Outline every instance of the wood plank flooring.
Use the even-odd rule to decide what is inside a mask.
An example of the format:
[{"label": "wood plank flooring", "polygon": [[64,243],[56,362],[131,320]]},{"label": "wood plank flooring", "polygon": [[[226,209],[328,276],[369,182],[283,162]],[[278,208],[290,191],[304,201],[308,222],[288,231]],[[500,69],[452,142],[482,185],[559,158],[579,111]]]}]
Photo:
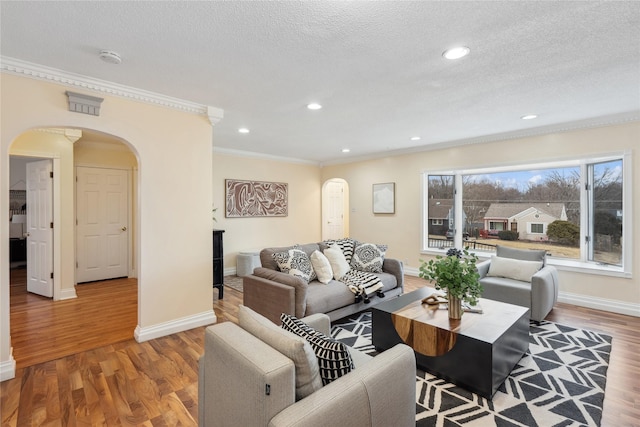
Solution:
[{"label": "wood plank flooring", "polygon": [[[197,425],[197,361],[203,350],[204,327],[194,329],[141,343],[132,339],[137,313],[137,285],[130,283],[121,287],[115,286],[114,294],[122,294],[120,302],[114,302],[109,290],[100,288],[104,283],[78,286],[78,291],[87,292],[78,299],[54,303],[48,302],[49,309],[39,308],[41,301],[21,294],[12,290],[12,308],[11,327],[18,367],[16,378],[0,383],[0,406],[2,426],[30,426],[41,425],[64,426],[95,425],[152,426]],[[608,377],[602,426],[640,426],[640,318],[609,313],[559,303],[547,320],[610,334],[614,338]],[[242,293],[227,287],[223,300],[219,302],[215,291],[213,305],[218,321],[237,321],[238,306],[242,301]],[[105,330],[122,331],[125,336],[114,332],[112,343],[99,343],[90,348],[92,340],[106,334]],[[45,349],[34,350],[35,355],[28,355],[26,342],[49,339]],[[425,285],[424,281],[416,277],[406,276],[406,293]],[[63,318],[67,324],[60,336],[41,332],[49,326],[62,322]],[[73,314],[81,305],[88,305],[89,315]],[[38,339],[25,341],[19,337],[37,333]],[[76,336],[65,328],[79,328],[80,334]],[[37,312],[37,324],[28,314]],[[58,313],[67,309],[65,316]],[[28,324],[35,328],[29,332]]]}]

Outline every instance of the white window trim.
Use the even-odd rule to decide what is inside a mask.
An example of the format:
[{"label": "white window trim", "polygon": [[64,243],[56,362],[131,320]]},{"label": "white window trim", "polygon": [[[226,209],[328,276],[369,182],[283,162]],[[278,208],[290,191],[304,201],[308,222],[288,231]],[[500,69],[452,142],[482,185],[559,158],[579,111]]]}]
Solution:
[{"label": "white window trim", "polygon": [[[587,157],[577,160],[564,160],[530,164],[508,164],[492,167],[439,171],[422,170],[423,224],[428,212],[428,175],[449,175],[454,177],[454,185],[456,189],[462,187],[462,175],[509,172],[521,170],[544,169],[580,166],[581,176],[580,206],[587,206],[588,196],[585,188],[587,175],[586,170],[589,164],[618,160],[622,160],[623,168],[623,242],[631,242],[624,245],[622,249],[622,267],[618,266],[588,261],[587,244],[584,237],[588,226],[587,209],[581,209],[580,216],[581,241],[580,246],[580,259],[555,258],[550,255],[547,259],[547,264],[555,266],[560,270],[627,278],[632,278],[633,228],[632,179],[632,158],[630,149],[623,152],[610,153],[597,156]],[[441,255],[446,249],[428,247],[428,235],[423,225],[423,240],[421,254],[428,255]],[[462,229],[462,209],[457,209],[455,215],[454,230]],[[462,233],[455,232],[454,237],[454,247],[463,247]],[[455,191],[454,206],[462,206],[462,192]],[[491,253],[479,251],[472,251],[482,260],[491,258]]]}]

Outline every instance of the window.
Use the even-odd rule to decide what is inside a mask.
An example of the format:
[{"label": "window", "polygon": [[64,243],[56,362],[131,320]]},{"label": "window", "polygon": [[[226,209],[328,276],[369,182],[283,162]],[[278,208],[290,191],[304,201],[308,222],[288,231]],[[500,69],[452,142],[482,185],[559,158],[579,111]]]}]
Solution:
[{"label": "window", "polygon": [[541,234],[544,233],[544,224],[538,223],[534,223],[530,224],[530,232],[533,233]]},{"label": "window", "polygon": [[[464,245],[477,252],[493,252],[497,244],[527,249],[545,249],[551,260],[556,259],[584,267],[617,267],[619,271],[630,271],[630,256],[625,266],[625,241],[630,242],[630,235],[625,239],[625,212],[630,200],[630,178],[624,179],[625,155],[601,159],[588,159],[487,170],[463,170],[444,173],[425,173],[425,196],[429,202],[425,204],[429,227],[424,240],[423,249],[448,247],[444,242],[447,230],[453,230],[453,246]],[[437,218],[446,218],[441,225],[435,222]]]},{"label": "window", "polygon": [[431,222],[432,225],[438,226],[442,226],[443,224],[443,220],[441,219],[432,219]]}]

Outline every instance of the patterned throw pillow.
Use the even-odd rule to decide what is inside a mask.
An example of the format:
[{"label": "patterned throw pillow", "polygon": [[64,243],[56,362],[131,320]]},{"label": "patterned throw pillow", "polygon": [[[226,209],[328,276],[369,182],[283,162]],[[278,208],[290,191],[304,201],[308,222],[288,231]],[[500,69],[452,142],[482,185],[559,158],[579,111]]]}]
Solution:
[{"label": "patterned throw pillow", "polygon": [[309,342],[317,357],[321,377],[324,385],[328,384],[333,381],[346,374],[355,368],[348,349],[346,345],[317,331],[297,318],[293,316],[283,313],[281,316],[282,328],[302,337]]},{"label": "patterned throw pillow", "polygon": [[365,243],[356,245],[350,265],[353,269],[361,271],[376,273],[381,273],[385,254],[387,249],[387,245],[377,245],[369,243]]},{"label": "patterned throw pillow", "polygon": [[277,264],[280,271],[287,273],[294,276],[302,278],[304,281],[308,282],[315,279],[316,275],[314,271],[310,260],[308,256],[304,251],[297,249],[290,249],[290,250],[273,254],[273,257]]},{"label": "patterned throw pillow", "polygon": [[342,238],[344,239],[332,240],[327,240],[323,242],[328,246],[336,245],[340,248],[344,255],[348,263],[350,263],[354,252],[354,249],[357,243],[355,240],[348,238]]}]

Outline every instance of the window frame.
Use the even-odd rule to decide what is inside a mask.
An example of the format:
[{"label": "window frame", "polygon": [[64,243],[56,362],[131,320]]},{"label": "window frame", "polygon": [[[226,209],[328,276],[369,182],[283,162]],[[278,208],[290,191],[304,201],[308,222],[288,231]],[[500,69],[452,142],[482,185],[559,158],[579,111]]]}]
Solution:
[{"label": "window frame", "polygon": [[[425,226],[428,222],[429,176],[445,175],[454,177],[454,210],[455,214],[453,243],[455,247],[463,247],[462,233],[456,231],[463,229],[462,209],[456,208],[463,205],[462,180],[464,175],[486,174],[541,169],[548,169],[568,167],[579,167],[580,173],[580,259],[575,259],[548,257],[547,263],[563,270],[630,278],[632,278],[632,253],[633,249],[632,232],[632,182],[631,151],[626,151],[576,159],[531,163],[520,163],[506,164],[492,167],[451,169],[447,170],[423,170],[422,175],[423,216],[422,221],[422,254],[431,255],[442,254],[444,248],[429,247],[428,230]],[[623,170],[622,175],[622,225],[622,235],[623,239],[621,261],[622,266],[607,264],[589,260],[593,245],[593,238],[590,234],[591,222],[589,215],[593,215],[593,192],[588,189],[589,173],[589,167],[598,163],[621,160]],[[479,251],[472,251],[481,259],[488,259],[492,254],[487,252]]]}]

